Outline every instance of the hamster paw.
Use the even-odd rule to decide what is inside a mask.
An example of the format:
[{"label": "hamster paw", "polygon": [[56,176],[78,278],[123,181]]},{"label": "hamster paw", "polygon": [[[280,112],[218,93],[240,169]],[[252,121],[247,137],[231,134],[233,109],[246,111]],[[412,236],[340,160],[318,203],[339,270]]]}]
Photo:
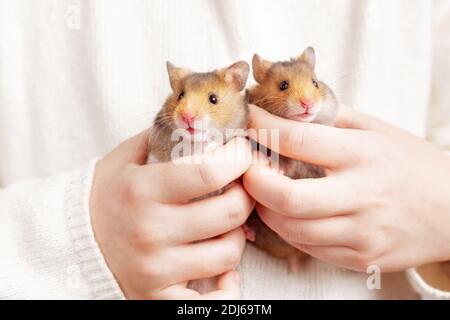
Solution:
[{"label": "hamster paw", "polygon": [[256,235],[255,231],[246,224],[245,223],[242,227],[246,238],[248,241],[253,242],[256,240]]}]

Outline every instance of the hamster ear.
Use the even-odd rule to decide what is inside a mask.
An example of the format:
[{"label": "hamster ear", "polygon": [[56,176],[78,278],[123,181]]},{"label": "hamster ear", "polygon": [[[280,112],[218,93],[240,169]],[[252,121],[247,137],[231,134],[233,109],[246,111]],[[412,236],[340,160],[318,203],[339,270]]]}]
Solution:
[{"label": "hamster ear", "polygon": [[311,65],[313,69],[315,67],[316,59],[315,50],[311,47],[309,47],[304,50],[304,52],[297,58],[301,61],[303,61]]},{"label": "hamster ear", "polygon": [[190,70],[185,69],[176,67],[171,63],[167,60],[166,65],[169,77],[171,87],[174,91],[177,88],[179,83],[183,78],[192,73]]},{"label": "hamster ear", "polygon": [[253,75],[255,79],[258,83],[262,83],[266,77],[267,71],[271,68],[272,64],[271,62],[260,57],[260,56],[256,54],[253,56],[252,63]]},{"label": "hamster ear", "polygon": [[226,83],[238,91],[240,91],[244,89],[247,81],[250,68],[247,62],[243,61],[239,61],[224,69],[224,79]]}]

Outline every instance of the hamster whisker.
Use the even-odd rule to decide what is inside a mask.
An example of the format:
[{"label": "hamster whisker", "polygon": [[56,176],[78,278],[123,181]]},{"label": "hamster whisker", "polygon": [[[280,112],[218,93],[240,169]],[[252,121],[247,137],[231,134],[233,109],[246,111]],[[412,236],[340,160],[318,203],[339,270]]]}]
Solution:
[{"label": "hamster whisker", "polygon": [[273,102],[278,101],[285,101],[285,98],[283,97],[272,96],[268,96],[256,100],[251,103],[257,105],[264,102],[268,102],[269,103],[273,101]]},{"label": "hamster whisker", "polygon": [[156,120],[157,120],[159,124],[159,122],[166,123],[166,122],[168,123],[169,121],[174,119],[175,117],[172,115],[164,115],[162,116],[158,116]]},{"label": "hamster whisker", "polygon": [[282,101],[268,101],[258,104],[259,107],[266,109],[271,107],[286,106],[287,106],[287,102],[284,100]]},{"label": "hamster whisker", "polygon": [[[278,115],[283,117],[283,116],[289,109],[289,108],[286,103],[280,103],[276,104],[271,104],[270,107],[271,113]],[[269,108],[269,106],[265,106],[262,108]]]},{"label": "hamster whisker", "polygon": [[267,96],[260,98],[254,101],[256,102],[263,101],[261,100],[276,99],[285,99],[284,97],[274,96]]},{"label": "hamster whisker", "polygon": [[284,98],[283,100],[275,101],[270,101],[272,100],[264,101],[265,102],[261,103],[261,106],[267,107],[268,106],[274,106],[283,105],[287,105],[287,102]]},{"label": "hamster whisker", "polygon": [[321,77],[327,81],[323,81],[328,84],[332,84],[335,83],[340,82],[344,79],[345,79],[349,78],[358,74],[357,72],[350,72],[339,76],[331,78],[327,77],[328,76],[323,77]]}]

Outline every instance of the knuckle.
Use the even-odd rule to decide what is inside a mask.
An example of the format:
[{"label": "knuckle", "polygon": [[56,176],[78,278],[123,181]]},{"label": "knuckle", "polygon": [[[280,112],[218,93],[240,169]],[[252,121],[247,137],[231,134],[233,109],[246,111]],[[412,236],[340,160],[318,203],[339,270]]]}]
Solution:
[{"label": "knuckle", "polygon": [[124,184],[123,183],[123,188],[122,192],[124,197],[127,202],[133,203],[139,201],[143,198],[144,194],[144,191],[142,187],[142,184],[139,179],[135,175],[131,175],[131,177],[130,175]]},{"label": "knuckle", "polygon": [[145,229],[145,231],[140,228],[133,228],[127,232],[127,236],[128,242],[129,243],[135,246],[140,246],[148,243],[148,233]]},{"label": "knuckle", "polygon": [[128,242],[136,248],[145,249],[156,247],[162,243],[165,239],[165,235],[163,231],[156,228],[152,228],[145,224],[141,224],[136,226],[128,231],[127,238],[128,238]]}]

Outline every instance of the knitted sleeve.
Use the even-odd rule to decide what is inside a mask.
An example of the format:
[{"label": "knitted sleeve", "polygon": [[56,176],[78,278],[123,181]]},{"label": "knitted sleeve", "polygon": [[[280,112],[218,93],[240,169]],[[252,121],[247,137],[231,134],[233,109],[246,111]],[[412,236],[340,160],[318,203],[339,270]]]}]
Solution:
[{"label": "knitted sleeve", "polygon": [[110,299],[123,298],[123,294],[103,258],[94,237],[89,214],[89,197],[95,161],[86,169],[68,173],[63,173],[49,178],[25,181],[10,185],[0,190],[0,298],[23,299]]},{"label": "knitted sleeve", "polygon": [[[450,152],[450,91],[448,90],[450,83],[450,2],[445,0],[435,0],[433,3],[433,16],[432,37],[433,41],[432,56],[432,67],[431,87],[428,120],[428,139],[441,148]],[[450,262],[445,262],[426,265],[412,269],[407,270],[407,274],[408,278],[415,289],[421,295],[423,299],[450,299]]]}]

